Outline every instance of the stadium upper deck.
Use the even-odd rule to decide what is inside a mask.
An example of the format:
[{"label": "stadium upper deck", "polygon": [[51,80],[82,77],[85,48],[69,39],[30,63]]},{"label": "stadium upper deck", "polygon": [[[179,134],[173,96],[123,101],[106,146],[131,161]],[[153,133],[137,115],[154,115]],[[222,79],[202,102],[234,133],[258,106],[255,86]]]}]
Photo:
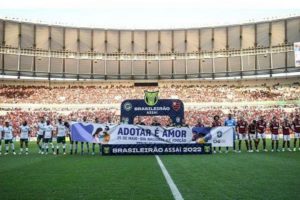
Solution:
[{"label": "stadium upper deck", "polygon": [[296,17],[259,22],[227,26],[166,30],[113,30],[93,28],[67,27],[54,25],[38,24],[8,20],[0,20],[0,72],[5,75],[28,76],[55,78],[98,79],[166,79],[231,77],[264,74],[270,74],[292,72],[299,72],[300,68],[295,67],[294,61],[293,42],[300,42],[300,16]]}]

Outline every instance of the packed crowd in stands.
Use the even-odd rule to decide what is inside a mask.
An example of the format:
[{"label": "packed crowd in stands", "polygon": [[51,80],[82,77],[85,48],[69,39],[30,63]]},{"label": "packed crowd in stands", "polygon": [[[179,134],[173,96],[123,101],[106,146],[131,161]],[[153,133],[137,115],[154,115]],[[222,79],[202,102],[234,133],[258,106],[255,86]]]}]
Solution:
[{"label": "packed crowd in stands", "polygon": [[274,85],[270,87],[263,86],[259,87],[233,86],[211,86],[170,84],[168,85],[162,85],[158,87],[135,87],[131,85],[89,86],[76,86],[56,87],[34,86],[0,86],[0,102],[5,103],[39,103],[43,104],[48,103],[54,104],[52,103],[62,104],[66,103],[73,104],[105,104],[120,103],[125,99],[138,99],[143,98],[144,92],[146,90],[154,91],[158,89],[160,98],[180,98],[184,103],[211,102],[230,102],[253,101],[272,101],[295,100],[300,99],[300,87],[298,84],[288,85]]},{"label": "packed crowd in stands", "polygon": [[[18,109],[14,109],[16,110],[9,111],[5,114],[0,117],[1,124],[4,120],[9,120],[12,124],[14,128],[16,135],[19,130],[19,126],[25,119],[31,127],[35,130],[37,128],[36,126],[41,116],[45,116],[47,120],[49,118],[54,124],[60,116],[67,120],[80,121],[85,115],[89,121],[94,122],[95,118],[98,118],[100,123],[113,123],[117,124],[121,122],[120,121],[119,111],[115,109],[90,109],[74,110],[65,112],[46,110],[35,110],[31,111]],[[241,115],[249,122],[255,119],[258,119],[259,116],[263,116],[269,122],[272,118],[274,116],[281,120],[285,117],[289,118],[289,121],[293,119],[295,114],[299,114],[300,110],[298,106],[292,107],[281,107],[277,106],[265,107],[250,107],[236,107],[228,109],[218,108],[213,108],[190,109],[185,111],[185,116],[186,122],[189,126],[193,126],[197,124],[197,120],[200,119],[202,120],[204,125],[211,126],[213,120],[213,116],[219,115],[223,124],[226,118],[228,113],[232,113],[234,117],[238,119]],[[162,125],[166,125],[168,122],[168,117],[163,116],[158,118]],[[142,117],[143,122],[147,125],[150,125],[152,121],[152,117]],[[32,133],[35,134],[36,130]]]}]

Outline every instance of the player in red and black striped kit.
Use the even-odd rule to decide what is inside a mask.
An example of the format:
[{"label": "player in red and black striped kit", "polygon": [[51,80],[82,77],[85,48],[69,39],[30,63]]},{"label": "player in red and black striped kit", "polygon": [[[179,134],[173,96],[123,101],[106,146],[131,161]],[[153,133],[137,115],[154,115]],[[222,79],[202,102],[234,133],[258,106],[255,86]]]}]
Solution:
[{"label": "player in red and black striped kit", "polygon": [[266,121],[265,121],[263,116],[262,115],[257,123],[257,133],[258,131],[257,138],[256,147],[256,151],[259,152],[258,147],[260,140],[261,138],[263,142],[263,148],[265,152],[269,151],[266,149],[266,133],[265,133],[267,125]]},{"label": "player in red and black striped kit", "polygon": [[275,145],[275,150],[278,151],[280,150],[278,149],[279,143],[279,130],[280,126],[278,121],[277,120],[275,116],[274,116],[271,122],[270,123],[270,129],[272,136],[271,134],[272,144],[272,150],[270,151],[274,152],[274,142],[276,146]]},{"label": "player in red and black striped kit", "polygon": [[248,125],[247,121],[245,121],[243,117],[240,117],[240,119],[237,123],[236,130],[239,136],[239,141],[238,146],[239,150],[238,151],[240,154],[241,150],[241,145],[243,139],[245,142],[246,147],[248,152],[249,152],[248,138],[247,133],[247,129]]},{"label": "player in red and black striped kit", "polygon": [[281,124],[283,136],[283,143],[282,150],[284,153],[285,149],[285,144],[287,143],[288,152],[289,151],[291,151],[290,146],[290,131],[292,127],[287,118],[285,118],[283,123]]},{"label": "player in red and black striped kit", "polygon": [[[221,121],[220,123],[220,119],[218,115],[216,115],[216,117],[215,115],[213,119],[215,120],[212,122],[212,127],[217,127],[222,126]],[[213,150],[214,150],[213,153],[216,153],[216,147],[214,147]],[[221,148],[220,146],[219,149],[219,153],[222,153]]]},{"label": "player in red and black striped kit", "polygon": [[297,144],[297,140],[299,140],[299,152],[300,150],[300,122],[298,113],[295,117],[295,118],[292,124],[292,127],[295,135],[294,136],[294,151],[296,151]]}]

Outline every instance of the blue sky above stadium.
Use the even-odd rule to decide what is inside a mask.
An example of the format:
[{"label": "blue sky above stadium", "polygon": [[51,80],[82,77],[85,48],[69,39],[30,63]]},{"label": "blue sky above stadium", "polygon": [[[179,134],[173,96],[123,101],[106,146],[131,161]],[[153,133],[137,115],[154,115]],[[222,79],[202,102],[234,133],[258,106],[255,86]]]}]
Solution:
[{"label": "blue sky above stadium", "polygon": [[186,0],[182,1],[178,0],[107,0],[86,0],[82,1],[66,0],[11,0],[2,2],[1,1],[0,18],[14,18],[23,21],[29,20],[29,21],[46,23],[88,27],[118,28],[141,29],[153,29],[197,27],[226,24],[233,24],[251,21],[258,21],[280,17],[284,17],[300,15],[300,0],[238,0]]}]

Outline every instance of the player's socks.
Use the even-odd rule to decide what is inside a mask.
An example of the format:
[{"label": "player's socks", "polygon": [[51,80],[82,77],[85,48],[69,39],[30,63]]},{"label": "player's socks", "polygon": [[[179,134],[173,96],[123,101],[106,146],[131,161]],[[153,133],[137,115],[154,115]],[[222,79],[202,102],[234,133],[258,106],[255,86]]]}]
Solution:
[{"label": "player's socks", "polygon": [[28,154],[28,147],[25,148],[26,154]]},{"label": "player's socks", "polygon": [[86,146],[87,144],[87,151],[89,154],[90,150],[89,147],[89,143],[87,141]]},{"label": "player's socks", "polygon": [[23,152],[23,148],[20,148],[20,153],[18,154],[22,154]]},{"label": "player's socks", "polygon": [[276,144],[276,149],[278,152],[278,148],[279,144],[278,139],[275,144]]},{"label": "player's socks", "polygon": [[267,140],[263,139],[263,149],[266,150],[266,141]]},{"label": "player's socks", "polygon": [[57,147],[56,152],[57,156],[59,153],[59,148]]},{"label": "player's socks", "polygon": [[9,146],[6,144],[5,146],[6,154],[8,154]]}]

